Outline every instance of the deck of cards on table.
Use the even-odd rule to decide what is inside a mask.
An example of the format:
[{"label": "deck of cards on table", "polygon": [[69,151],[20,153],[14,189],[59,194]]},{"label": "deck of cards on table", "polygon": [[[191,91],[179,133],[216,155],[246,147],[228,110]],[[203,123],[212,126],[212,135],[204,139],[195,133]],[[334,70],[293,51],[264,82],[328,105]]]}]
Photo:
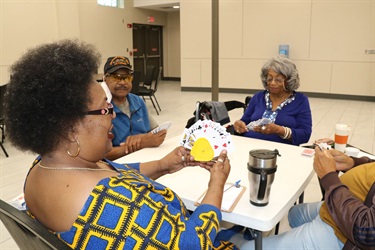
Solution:
[{"label": "deck of cards on table", "polygon": [[180,144],[191,151],[191,155],[194,156],[195,161],[210,161],[219,156],[222,150],[226,149],[228,153],[232,152],[234,150],[234,146],[232,141],[231,134],[227,132],[225,127],[221,126],[220,123],[215,122],[211,120],[199,120],[189,128],[185,128]]}]

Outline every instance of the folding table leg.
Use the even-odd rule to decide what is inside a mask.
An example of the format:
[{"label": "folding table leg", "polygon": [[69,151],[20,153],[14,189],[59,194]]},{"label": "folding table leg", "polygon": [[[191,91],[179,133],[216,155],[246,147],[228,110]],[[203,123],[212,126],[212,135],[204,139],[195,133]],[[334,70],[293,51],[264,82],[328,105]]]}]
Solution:
[{"label": "folding table leg", "polygon": [[255,235],[255,242],[254,240],[255,248],[257,250],[261,250],[262,248],[262,232],[254,229]]}]

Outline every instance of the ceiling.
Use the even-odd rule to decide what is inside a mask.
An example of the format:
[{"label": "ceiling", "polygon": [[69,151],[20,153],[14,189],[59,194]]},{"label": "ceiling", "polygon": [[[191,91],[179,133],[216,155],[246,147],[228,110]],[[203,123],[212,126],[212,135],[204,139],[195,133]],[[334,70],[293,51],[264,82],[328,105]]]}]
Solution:
[{"label": "ceiling", "polygon": [[147,9],[151,10],[167,12],[174,12],[179,11],[179,8],[173,8],[173,6],[179,6],[179,3],[167,3],[169,4],[164,4],[154,5],[138,7],[137,8]]}]

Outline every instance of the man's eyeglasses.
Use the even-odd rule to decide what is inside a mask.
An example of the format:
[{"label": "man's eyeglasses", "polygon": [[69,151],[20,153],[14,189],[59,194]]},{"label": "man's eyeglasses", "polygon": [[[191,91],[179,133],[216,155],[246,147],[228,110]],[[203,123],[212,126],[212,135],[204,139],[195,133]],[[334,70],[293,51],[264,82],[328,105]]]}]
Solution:
[{"label": "man's eyeglasses", "polygon": [[274,81],[278,84],[283,84],[284,82],[284,78],[282,77],[277,77],[273,78],[271,77],[267,77],[267,78],[266,80],[268,84],[272,83],[272,81]]},{"label": "man's eyeglasses", "polygon": [[133,78],[133,74],[121,74],[115,73],[113,74],[109,74],[109,76],[113,77],[115,80],[120,81],[132,82]]},{"label": "man's eyeglasses", "polygon": [[95,110],[89,111],[88,110],[87,115],[113,115],[113,105],[110,103],[108,103],[108,108],[106,108]]}]

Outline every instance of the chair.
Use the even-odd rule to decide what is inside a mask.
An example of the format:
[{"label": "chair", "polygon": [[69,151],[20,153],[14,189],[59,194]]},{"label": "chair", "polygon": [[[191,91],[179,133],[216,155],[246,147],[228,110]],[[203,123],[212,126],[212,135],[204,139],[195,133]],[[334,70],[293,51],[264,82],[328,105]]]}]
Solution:
[{"label": "chair", "polygon": [[[156,107],[155,103],[156,102],[157,105],[159,109],[160,112],[161,110],[161,109],[156,97],[155,94],[157,91],[158,84],[161,78],[162,68],[160,66],[157,77],[154,82],[153,80],[149,88],[142,86],[139,87],[138,95],[142,97],[145,101],[145,97],[149,97],[155,109],[157,114],[159,115],[158,109]],[[156,101],[154,103],[153,97],[155,100]],[[144,85],[146,83],[145,81]],[[147,77],[147,74],[146,75]]]},{"label": "chair", "polygon": [[143,87],[151,88],[152,83],[155,78],[155,66],[153,65],[147,65],[146,68],[146,70],[142,84]]},{"label": "chair", "polygon": [[247,96],[245,99],[245,111],[248,106],[250,102],[251,98],[251,96]]},{"label": "chair", "polygon": [[0,127],[2,134],[1,138],[0,145],[3,151],[6,156],[6,157],[10,157],[9,156],[3,144],[4,143],[5,135],[5,128],[4,121],[5,123],[4,110],[4,98],[6,90],[7,84],[0,86],[0,97],[1,101],[0,108]]},{"label": "chair", "polygon": [[21,250],[32,249],[52,249],[61,250],[72,249],[60,240],[51,232],[36,221],[23,212],[19,210],[2,200],[0,200],[0,218],[3,223],[5,227],[9,232],[16,243]]},{"label": "chair", "polygon": [[[222,125],[229,123],[230,119],[227,112],[235,109],[240,108],[245,110],[246,104],[239,101],[233,100],[234,101],[218,102],[196,102],[196,109],[194,112],[194,117],[190,118],[187,123],[185,127],[188,128],[193,125],[196,121],[201,120],[207,119],[212,120],[221,124]],[[227,132],[230,132],[232,134],[233,130],[232,125],[227,126]]]},{"label": "chair", "polygon": [[138,95],[140,83],[141,77],[141,72],[139,71],[134,71],[133,73],[132,88],[131,93]]}]

